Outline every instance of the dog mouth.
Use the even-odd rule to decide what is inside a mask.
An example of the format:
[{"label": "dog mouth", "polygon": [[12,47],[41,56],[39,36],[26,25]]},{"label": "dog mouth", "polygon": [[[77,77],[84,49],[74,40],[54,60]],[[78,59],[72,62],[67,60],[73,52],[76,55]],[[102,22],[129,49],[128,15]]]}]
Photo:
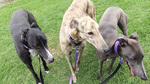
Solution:
[{"label": "dog mouth", "polygon": [[38,51],[38,54],[43,57],[43,59],[49,63],[49,64],[54,62],[54,59],[51,53],[46,49],[45,51]]},{"label": "dog mouth", "polygon": [[131,73],[133,76],[134,78],[136,75],[133,70],[132,66],[127,62],[127,64]]}]

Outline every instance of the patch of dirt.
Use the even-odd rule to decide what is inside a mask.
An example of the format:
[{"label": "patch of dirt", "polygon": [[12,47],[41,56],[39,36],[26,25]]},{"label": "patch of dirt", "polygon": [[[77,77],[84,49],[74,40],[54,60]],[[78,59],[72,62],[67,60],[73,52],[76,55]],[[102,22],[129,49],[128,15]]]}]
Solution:
[{"label": "patch of dirt", "polygon": [[15,1],[17,0],[0,0],[0,6],[4,5],[11,2]]}]

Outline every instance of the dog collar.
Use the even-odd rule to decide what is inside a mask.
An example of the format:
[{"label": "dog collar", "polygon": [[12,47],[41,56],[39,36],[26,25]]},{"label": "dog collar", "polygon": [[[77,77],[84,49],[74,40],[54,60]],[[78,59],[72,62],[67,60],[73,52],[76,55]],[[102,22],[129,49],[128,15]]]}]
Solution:
[{"label": "dog collar", "polygon": [[23,45],[26,49],[30,50],[30,48],[23,44]]},{"label": "dog collar", "polygon": [[78,46],[83,42],[81,41],[77,43],[74,42],[73,39],[69,34],[69,27],[68,29],[68,33],[70,41],[76,46]]},{"label": "dog collar", "polygon": [[[118,47],[120,42],[118,40],[115,42],[114,49],[116,54],[121,57],[118,53]],[[125,59],[123,57],[123,61],[126,63],[127,63]]]},{"label": "dog collar", "polygon": [[[22,45],[28,50],[30,50],[29,46],[28,48],[25,44]],[[22,40],[23,36],[21,33],[21,38]]]},{"label": "dog collar", "polygon": [[81,41],[77,43],[73,42],[73,38],[69,35],[69,38],[72,43],[76,46],[78,46],[83,42]]},{"label": "dog collar", "polygon": [[114,49],[116,54],[121,57],[118,53],[118,46],[120,42],[118,40],[115,42]]}]

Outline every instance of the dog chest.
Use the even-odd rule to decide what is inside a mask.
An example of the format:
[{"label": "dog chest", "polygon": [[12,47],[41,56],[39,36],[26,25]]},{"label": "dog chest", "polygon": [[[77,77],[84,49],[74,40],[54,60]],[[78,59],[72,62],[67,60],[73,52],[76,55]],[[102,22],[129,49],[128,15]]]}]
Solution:
[{"label": "dog chest", "polygon": [[39,54],[38,53],[35,49],[31,49],[29,50],[30,54],[30,55],[32,59]]}]

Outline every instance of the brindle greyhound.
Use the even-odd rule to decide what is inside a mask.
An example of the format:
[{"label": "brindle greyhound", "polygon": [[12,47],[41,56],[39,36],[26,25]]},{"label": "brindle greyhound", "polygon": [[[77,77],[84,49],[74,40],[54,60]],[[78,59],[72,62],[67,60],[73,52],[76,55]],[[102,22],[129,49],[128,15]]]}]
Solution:
[{"label": "brindle greyhound", "polygon": [[[99,23],[100,28],[99,29],[102,36],[109,47],[110,49],[110,51],[106,54],[99,51],[97,51],[97,55],[99,60],[99,73],[98,78],[99,80],[102,76],[102,68],[103,62],[107,59],[112,59],[112,61],[108,69],[109,73],[111,72],[114,62],[118,56],[115,52],[114,49],[114,45],[117,40],[120,42],[120,43],[118,47],[118,54],[126,60],[130,70],[133,76],[137,76],[136,75],[142,79],[143,80],[147,80],[147,76],[144,68],[143,61],[144,54],[142,49],[138,40],[138,35],[136,34],[131,34],[130,37],[127,37],[127,17],[123,10],[121,8],[117,7],[109,7],[104,13]],[[124,35],[118,35],[117,32],[117,24],[122,31]]]},{"label": "brindle greyhound", "polygon": [[[80,70],[79,69],[80,59],[87,40],[90,43],[100,51],[102,51],[107,52],[109,49],[98,30],[99,26],[96,21],[95,14],[95,8],[91,0],[74,0],[69,8],[64,15],[60,31],[60,45],[62,50],[66,56],[66,58],[70,67],[73,78],[73,82],[75,83],[77,79],[75,73],[72,63],[71,53],[75,48],[74,42],[75,44],[79,44],[80,42],[79,49],[79,54],[77,62],[77,67],[76,71]],[[69,36],[73,41],[73,43],[70,41]]]}]

